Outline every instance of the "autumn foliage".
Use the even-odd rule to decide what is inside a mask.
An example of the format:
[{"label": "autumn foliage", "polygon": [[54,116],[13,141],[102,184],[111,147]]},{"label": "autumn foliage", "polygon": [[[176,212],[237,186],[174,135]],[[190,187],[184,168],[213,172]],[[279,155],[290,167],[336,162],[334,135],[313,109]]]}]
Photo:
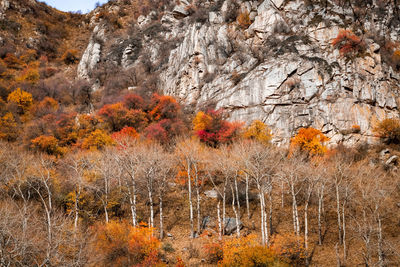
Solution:
[{"label": "autumn foliage", "polygon": [[17,139],[18,135],[18,129],[17,124],[14,117],[12,113],[8,112],[4,116],[0,118],[0,139],[7,141],[14,141]]},{"label": "autumn foliage", "polygon": [[161,263],[159,253],[160,241],[152,235],[154,229],[143,226],[133,227],[128,224],[123,222],[121,223],[113,221],[105,225],[101,224],[97,225],[94,229],[97,234],[94,244],[99,260],[99,266],[155,266]]},{"label": "autumn foliage", "polygon": [[305,264],[306,256],[306,250],[304,246],[304,238],[303,238],[292,233],[287,233],[283,234],[274,236],[272,242],[271,250],[283,260],[295,266],[301,266]]},{"label": "autumn foliage", "polygon": [[270,143],[272,137],[271,130],[262,121],[256,120],[255,120],[244,130],[243,137],[247,139],[250,139],[255,140],[261,143],[266,145]]},{"label": "autumn foliage", "polygon": [[350,30],[347,30],[344,29],[340,30],[337,36],[332,42],[333,47],[340,50],[339,51],[342,56],[349,57],[356,56],[361,53],[365,50],[365,44],[361,38],[356,35]]},{"label": "autumn foliage", "polygon": [[320,155],[324,154],[327,150],[326,146],[323,144],[329,140],[329,139],[320,131],[311,127],[307,128],[301,128],[296,136],[291,139],[291,151],[298,149],[307,153],[311,155]]},{"label": "autumn foliage", "polygon": [[223,259],[219,262],[219,266],[235,266],[239,267],[244,266],[250,266],[254,267],[259,266],[288,266],[279,260],[272,250],[265,246],[260,245],[255,235],[251,234],[245,237],[231,239],[224,242],[223,247]]},{"label": "autumn foliage", "polygon": [[29,93],[20,89],[21,88],[17,88],[16,90],[12,92],[8,95],[7,100],[10,103],[14,103],[17,105],[19,113],[22,114],[28,111],[32,105],[33,103],[33,99],[32,94]]},{"label": "autumn foliage", "polygon": [[31,147],[35,149],[46,153],[52,155],[62,155],[65,151],[61,148],[59,147],[58,140],[53,136],[39,136],[31,141],[32,143]]},{"label": "autumn foliage", "polygon": [[385,119],[378,123],[374,130],[377,136],[385,140],[385,142],[390,144],[391,143],[399,144],[400,142],[400,119],[389,118]]},{"label": "autumn foliage", "polygon": [[238,15],[237,20],[238,23],[241,28],[246,29],[251,25],[251,22],[249,14],[246,10],[245,12],[242,12]]},{"label": "autumn foliage", "polygon": [[203,142],[210,146],[215,147],[221,144],[229,143],[239,136],[242,125],[242,123],[238,122],[230,122],[224,119],[222,111],[209,110],[206,112],[198,112],[193,121],[193,129],[197,137]]}]

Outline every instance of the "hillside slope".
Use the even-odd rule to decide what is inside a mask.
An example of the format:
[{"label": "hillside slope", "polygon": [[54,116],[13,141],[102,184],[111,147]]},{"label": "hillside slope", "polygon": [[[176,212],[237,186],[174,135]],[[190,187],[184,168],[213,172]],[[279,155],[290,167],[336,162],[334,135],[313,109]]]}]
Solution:
[{"label": "hillside slope", "polygon": [[[125,85],[133,88],[154,86],[166,93],[174,95],[197,108],[214,107],[229,110],[232,118],[247,121],[260,118],[273,129],[275,143],[286,143],[299,128],[310,126],[320,129],[335,143],[353,144],[362,141],[374,142],[373,128],[377,121],[387,117],[399,117],[399,43],[400,39],[399,4],[395,1],[353,1],[307,0],[285,1],[281,0],[249,1],[220,0],[216,1],[180,1],[180,5],[162,6],[143,13],[121,12],[135,7],[136,1],[115,1],[94,12],[93,16],[98,18],[102,14],[112,14],[122,21],[130,21],[122,24],[118,31],[103,19],[99,19],[78,69],[78,76],[90,79],[95,83],[95,89],[107,87],[107,81],[91,70],[97,70],[109,64],[133,75],[135,79]],[[146,71],[152,75],[139,75]]]}]

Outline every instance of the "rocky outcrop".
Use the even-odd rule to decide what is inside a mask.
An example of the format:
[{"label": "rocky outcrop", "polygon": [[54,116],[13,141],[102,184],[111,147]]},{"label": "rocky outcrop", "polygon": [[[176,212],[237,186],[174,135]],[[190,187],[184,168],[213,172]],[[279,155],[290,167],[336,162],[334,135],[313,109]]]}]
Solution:
[{"label": "rocky outcrop", "polygon": [[89,43],[82,57],[78,66],[78,77],[81,78],[88,79],[91,73],[99,62],[101,58],[102,46],[106,40],[105,32],[106,32],[105,28],[100,24],[95,27],[92,35],[89,41]]},{"label": "rocky outcrop", "polygon": [[[160,86],[165,93],[175,95],[183,101],[200,109],[209,106],[228,110],[232,119],[248,122],[254,119],[261,119],[272,128],[274,135],[273,141],[284,145],[299,128],[312,126],[321,130],[330,138],[332,143],[343,142],[349,144],[360,142],[374,142],[375,138],[372,130],[377,121],[387,117],[399,117],[400,93],[400,75],[382,61],[380,47],[371,36],[365,35],[364,40],[367,47],[365,53],[350,60],[343,57],[331,45],[332,40],[353,16],[351,11],[330,2],[329,10],[322,6],[308,6],[303,0],[289,1],[278,0],[252,1],[242,1],[237,3],[239,12],[248,12],[252,24],[245,30],[236,22],[229,21],[229,11],[235,7],[235,0],[225,0],[219,8],[208,8],[208,18],[206,23],[191,20],[184,1],[170,13],[166,13],[161,20],[162,25],[168,30],[162,33],[164,42],[170,40],[182,40],[169,54],[168,62],[160,71]],[[365,30],[384,29],[381,33],[391,37],[393,41],[400,41],[399,26],[394,25],[388,26],[387,22],[394,14],[389,5],[387,14],[378,18],[374,15],[364,18]],[[100,54],[92,40],[80,64],[80,74],[83,78],[92,69]],[[156,59],[163,47],[160,38],[146,39],[146,52]],[[125,54],[132,53],[132,47],[126,47]],[[130,62],[123,65],[127,68],[136,62]],[[352,131],[355,125],[359,126],[360,131]]]}]

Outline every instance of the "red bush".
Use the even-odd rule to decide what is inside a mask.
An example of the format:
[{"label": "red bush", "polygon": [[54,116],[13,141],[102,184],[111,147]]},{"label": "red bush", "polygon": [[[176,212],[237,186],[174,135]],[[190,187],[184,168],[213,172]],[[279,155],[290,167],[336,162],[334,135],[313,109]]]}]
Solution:
[{"label": "red bush", "polygon": [[361,53],[364,52],[366,46],[362,39],[354,34],[351,30],[348,30],[342,29],[337,36],[332,42],[332,44],[335,48],[339,49],[340,55],[348,57],[352,56],[356,56]]}]

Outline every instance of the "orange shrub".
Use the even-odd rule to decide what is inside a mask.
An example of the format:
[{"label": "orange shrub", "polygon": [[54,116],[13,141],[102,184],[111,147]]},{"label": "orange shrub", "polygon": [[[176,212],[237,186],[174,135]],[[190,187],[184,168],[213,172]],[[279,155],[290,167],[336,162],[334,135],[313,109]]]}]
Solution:
[{"label": "orange shrub", "polygon": [[400,119],[388,118],[378,123],[378,124],[374,129],[374,131],[378,137],[379,137],[386,140],[384,141],[389,144],[392,143],[399,144],[400,142]]},{"label": "orange shrub", "polygon": [[399,70],[400,70],[400,50],[397,50],[393,52],[392,58],[393,64],[394,64],[396,69]]},{"label": "orange shrub", "polygon": [[237,20],[238,23],[241,28],[246,29],[251,25],[251,21],[249,15],[250,14],[246,11],[242,12],[238,15]]},{"label": "orange shrub", "polygon": [[307,128],[301,128],[296,136],[291,139],[291,150],[298,149],[302,151],[306,152],[312,155],[321,155],[325,153],[327,149],[324,143],[329,140],[322,132],[316,129],[311,127]]},{"label": "orange shrub", "polygon": [[296,266],[303,266],[305,263],[306,255],[306,251],[304,245],[304,239],[301,237],[291,233],[289,234],[275,235],[272,240],[272,244],[271,249],[277,255],[278,255],[285,261]]},{"label": "orange shrub", "polygon": [[149,113],[155,121],[161,120],[164,119],[175,119],[177,118],[179,114],[181,109],[175,98],[171,96],[161,96],[157,94],[152,95],[151,104],[152,109]]},{"label": "orange shrub", "polygon": [[154,229],[140,226],[138,227],[133,227],[123,222],[121,223],[113,221],[105,225],[99,224],[94,229],[97,234],[93,244],[96,252],[97,252],[95,256],[100,260],[100,266],[156,266],[161,263],[159,253],[160,241],[152,235]]},{"label": "orange shrub", "polygon": [[40,117],[47,114],[55,112],[58,110],[59,106],[58,102],[54,99],[50,97],[45,97],[42,101],[37,104],[33,109],[36,116]]},{"label": "orange shrub", "polygon": [[259,244],[256,236],[251,234],[245,237],[231,239],[225,242],[223,246],[223,258],[221,262],[220,260],[219,266],[230,266],[228,267],[237,266],[237,267],[246,266],[287,266],[287,265],[280,261],[274,252],[270,249],[266,247]]},{"label": "orange shrub", "polygon": [[355,133],[359,133],[361,130],[360,126],[358,125],[352,125],[352,132]]},{"label": "orange shrub", "polygon": [[205,243],[203,247],[207,256],[208,263],[215,264],[223,260],[223,243],[220,241],[210,241],[210,242]]},{"label": "orange shrub", "polygon": [[12,113],[8,112],[1,118],[0,119],[0,139],[7,141],[14,141],[17,139],[18,135],[18,131],[17,124]]},{"label": "orange shrub", "polygon": [[46,153],[50,155],[61,155],[65,152],[58,144],[58,140],[53,136],[49,136],[43,135],[31,140],[31,147],[39,151],[45,152]]},{"label": "orange shrub", "polygon": [[61,59],[64,63],[68,65],[76,63],[79,61],[78,52],[78,50],[74,49],[69,49],[64,52],[64,53],[61,57]]},{"label": "orange shrub", "polygon": [[340,54],[347,57],[356,56],[361,53],[365,51],[366,46],[362,39],[354,34],[351,30],[340,29],[338,36],[332,41],[332,45],[336,48],[339,49]]},{"label": "orange shrub", "polygon": [[140,135],[137,132],[133,127],[124,127],[121,131],[113,133],[112,136],[112,138],[116,141],[122,141],[126,139],[132,138],[135,139],[139,138]]}]

